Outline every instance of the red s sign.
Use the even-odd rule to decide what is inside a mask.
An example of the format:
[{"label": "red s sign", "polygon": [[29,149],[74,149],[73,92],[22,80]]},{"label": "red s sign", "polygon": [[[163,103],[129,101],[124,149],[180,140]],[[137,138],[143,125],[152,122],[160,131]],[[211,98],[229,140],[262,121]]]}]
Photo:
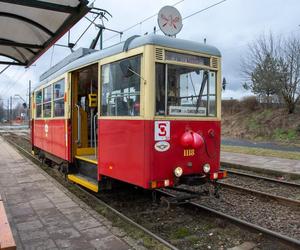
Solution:
[{"label": "red s sign", "polygon": [[155,132],[154,130],[155,137],[155,141],[165,141],[170,140],[170,122],[168,121],[155,121]]}]

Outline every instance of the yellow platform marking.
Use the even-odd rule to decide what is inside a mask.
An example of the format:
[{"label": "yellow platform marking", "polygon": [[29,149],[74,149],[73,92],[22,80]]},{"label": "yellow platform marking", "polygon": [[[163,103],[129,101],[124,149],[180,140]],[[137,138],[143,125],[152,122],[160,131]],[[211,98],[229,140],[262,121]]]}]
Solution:
[{"label": "yellow platform marking", "polygon": [[92,183],[85,179],[75,175],[69,174],[68,177],[69,180],[76,183],[89,189],[95,192],[98,192],[98,185],[96,185],[93,183]]},{"label": "yellow platform marking", "polygon": [[92,159],[87,156],[77,156],[76,154],[75,158],[80,160],[84,161],[97,165],[98,163],[97,159],[95,158],[96,159]]},{"label": "yellow platform marking", "polygon": [[76,155],[80,156],[85,155],[91,155],[95,154],[95,148],[77,148]]}]

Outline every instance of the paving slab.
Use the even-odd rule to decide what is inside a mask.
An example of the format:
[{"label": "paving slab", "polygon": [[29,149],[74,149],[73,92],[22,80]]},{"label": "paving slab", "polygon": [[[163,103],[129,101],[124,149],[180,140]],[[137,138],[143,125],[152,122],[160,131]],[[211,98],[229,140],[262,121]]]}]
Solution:
[{"label": "paving slab", "polygon": [[221,163],[225,163],[234,165],[238,165],[262,169],[290,174],[293,174],[300,175],[300,162],[299,160],[295,160],[279,158],[275,157],[259,156],[239,153],[225,152],[221,152]]},{"label": "paving slab", "polygon": [[19,153],[0,137],[0,196],[6,209],[8,219],[17,245],[17,249],[119,249],[131,249],[132,247],[125,240],[126,233],[120,233],[121,229],[117,229],[112,230],[111,223],[105,218],[97,213],[60,185],[30,161]]}]

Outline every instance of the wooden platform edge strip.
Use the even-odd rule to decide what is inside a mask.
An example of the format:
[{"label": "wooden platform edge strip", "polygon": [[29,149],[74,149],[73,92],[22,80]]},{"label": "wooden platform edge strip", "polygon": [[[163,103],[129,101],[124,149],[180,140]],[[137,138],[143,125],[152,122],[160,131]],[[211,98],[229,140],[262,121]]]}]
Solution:
[{"label": "wooden platform edge strip", "polygon": [[95,184],[90,182],[83,178],[79,177],[78,176],[69,174],[68,177],[69,180],[76,183],[89,189],[95,192],[98,192],[98,185]]},{"label": "wooden platform edge strip", "polygon": [[15,243],[11,229],[6,215],[4,205],[2,201],[0,201],[0,249],[3,250],[15,250],[16,248],[16,243]]}]

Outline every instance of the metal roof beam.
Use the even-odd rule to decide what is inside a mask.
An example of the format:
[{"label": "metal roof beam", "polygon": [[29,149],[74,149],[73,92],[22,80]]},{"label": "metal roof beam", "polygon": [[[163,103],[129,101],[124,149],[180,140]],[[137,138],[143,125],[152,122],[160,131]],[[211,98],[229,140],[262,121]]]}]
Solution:
[{"label": "metal roof beam", "polygon": [[3,65],[3,64],[6,65],[11,65],[22,66],[26,66],[26,63],[15,62],[1,61],[0,60],[0,64]]},{"label": "metal roof beam", "polygon": [[22,43],[11,41],[5,39],[1,39],[0,37],[0,45],[6,46],[10,46],[26,48],[35,49],[43,49],[44,47],[43,45],[33,44]]},{"label": "metal roof beam", "polygon": [[14,57],[11,56],[3,53],[0,53],[0,56],[6,57],[11,59],[15,61],[14,62],[0,61],[1,62],[0,64],[4,64],[15,65],[23,65],[25,66],[27,62],[26,60],[26,62],[22,62]]},{"label": "metal roof beam", "polygon": [[[25,6],[30,7],[42,9],[59,12],[68,13],[75,13],[73,12],[77,11],[77,7],[72,7],[58,4],[45,2],[41,1],[33,0],[0,0],[0,2],[4,2],[12,4],[16,4]],[[83,1],[84,3],[87,1]]]},{"label": "metal roof beam", "polygon": [[[50,39],[46,42],[43,44],[43,48],[46,50],[51,46],[64,35],[67,31],[71,29],[71,27],[87,13],[88,13],[90,9],[89,7],[84,5],[85,2],[88,2],[84,0],[80,0],[81,4],[78,7],[78,13],[77,11],[76,15],[70,15],[66,20],[62,26],[56,31],[52,39]],[[28,67],[41,56],[44,52],[40,53],[31,59],[28,63],[27,66]]]},{"label": "metal roof beam", "polygon": [[53,32],[48,29],[44,26],[32,20],[19,15],[14,14],[5,12],[0,12],[0,16],[8,17],[11,18],[19,20],[30,24],[34,26],[48,34],[49,36],[53,36],[54,34]]}]

